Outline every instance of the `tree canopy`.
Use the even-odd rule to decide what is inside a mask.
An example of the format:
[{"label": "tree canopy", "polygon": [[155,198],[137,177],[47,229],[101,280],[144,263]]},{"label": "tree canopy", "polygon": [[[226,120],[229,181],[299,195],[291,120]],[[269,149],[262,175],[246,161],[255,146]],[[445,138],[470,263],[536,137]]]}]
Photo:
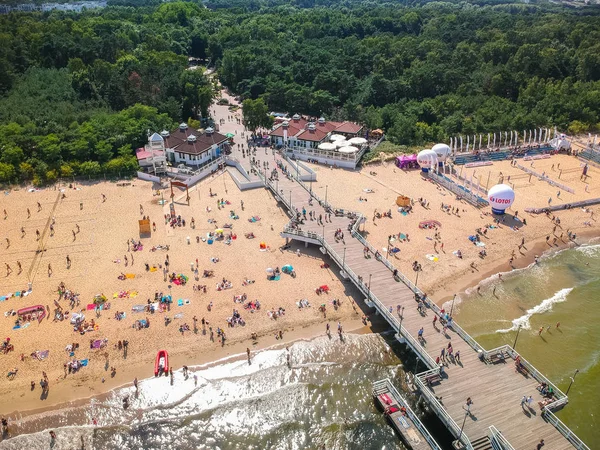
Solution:
[{"label": "tree canopy", "polygon": [[525,4],[504,0],[474,0],[470,2],[389,2],[382,0],[207,0],[204,5],[193,2],[141,2],[137,0],[111,0],[109,8],[78,13],[54,11],[0,15],[0,181],[23,179],[43,182],[56,176],[89,175],[121,167],[134,167],[133,150],[145,143],[148,130],[161,130],[183,120],[207,119],[215,90],[200,70],[189,70],[188,58],[196,58],[200,65],[214,66],[222,83],[244,99],[244,116],[249,128],[268,125],[264,111],[278,111],[358,121],[372,128],[383,128],[392,142],[403,145],[419,145],[455,135],[553,125],[577,134],[600,128],[600,20],[594,8],[573,8],[536,2]]}]

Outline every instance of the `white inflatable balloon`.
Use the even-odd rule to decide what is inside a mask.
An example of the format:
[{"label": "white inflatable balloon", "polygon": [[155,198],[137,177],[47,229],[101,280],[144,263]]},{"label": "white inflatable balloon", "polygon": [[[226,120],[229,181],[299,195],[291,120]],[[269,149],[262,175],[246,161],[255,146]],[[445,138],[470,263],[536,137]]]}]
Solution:
[{"label": "white inflatable balloon", "polygon": [[492,187],[488,192],[488,200],[494,214],[504,214],[505,210],[509,208],[513,204],[515,197],[515,193],[513,189],[509,186],[504,184],[499,184]]},{"label": "white inflatable balloon", "polygon": [[442,162],[446,161],[447,158],[451,151],[450,147],[448,145],[440,143],[433,146],[432,149],[436,154],[438,159],[438,161]]},{"label": "white inflatable balloon", "polygon": [[417,161],[423,172],[428,172],[430,168],[434,168],[438,164],[438,160],[436,152],[432,150],[423,150],[417,154]]}]

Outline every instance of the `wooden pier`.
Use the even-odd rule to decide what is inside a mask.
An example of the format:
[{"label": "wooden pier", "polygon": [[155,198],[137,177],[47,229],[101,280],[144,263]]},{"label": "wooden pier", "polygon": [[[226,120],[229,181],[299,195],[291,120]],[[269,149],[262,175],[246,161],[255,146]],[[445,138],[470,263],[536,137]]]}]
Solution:
[{"label": "wooden pier", "polygon": [[[259,161],[253,166],[277,200],[284,203],[293,220],[303,208],[323,217],[323,225],[308,219],[301,225],[294,225],[292,220],[281,233],[282,237],[317,245],[341,268],[343,277],[354,283],[363,294],[367,305],[376,309],[397,333],[396,337],[410,347],[424,364],[424,371],[415,375],[415,384],[421,396],[455,437],[454,448],[475,449],[475,444],[487,439],[501,450],[534,448],[542,438],[545,443],[544,450],[590,449],[552,413],[568,403],[566,396],[512,348],[505,346],[499,349],[485,350],[454,321],[446,330],[443,325],[445,314],[386,259],[364,239],[358,230],[365,219],[359,214],[335,209],[315,196],[314,192],[297,177],[294,162],[277,155],[265,155],[264,159],[269,162],[268,170],[263,171],[264,161]],[[287,168],[288,176],[278,170],[278,180],[270,181],[268,175],[278,161]],[[443,357],[438,365],[436,359],[450,343],[454,354],[460,351],[460,360],[453,357]],[[553,388],[553,397],[543,396],[537,388],[542,382]],[[521,404],[522,396],[532,396],[534,400],[530,406]],[[421,297],[425,306],[420,312],[417,308],[416,297]],[[344,239],[335,239],[334,234],[340,228],[344,234]],[[472,399],[473,405],[466,407],[467,398]],[[331,221],[325,221],[326,214],[331,214]],[[516,370],[517,357],[522,369]],[[498,353],[504,354],[504,360],[497,357]],[[422,338],[417,338],[422,328]]]}]

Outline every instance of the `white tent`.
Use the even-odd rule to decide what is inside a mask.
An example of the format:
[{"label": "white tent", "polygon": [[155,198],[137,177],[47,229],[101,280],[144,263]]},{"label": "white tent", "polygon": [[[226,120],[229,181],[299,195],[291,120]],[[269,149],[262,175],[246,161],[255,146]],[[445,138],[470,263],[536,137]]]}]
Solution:
[{"label": "white tent", "polygon": [[319,143],[318,149],[323,150],[332,151],[336,149],[336,145],[333,143],[324,142],[320,144]]},{"label": "white tent", "polygon": [[337,150],[341,153],[354,153],[358,151],[358,148],[357,148],[353,146],[345,146],[340,148]]},{"label": "white tent", "polygon": [[359,137],[355,137],[348,140],[348,143],[354,145],[362,145],[367,143],[367,141],[365,138]]},{"label": "white tent", "polygon": [[349,145],[347,140],[337,140],[336,142],[335,140],[335,145],[338,149],[345,146]]},{"label": "white tent", "polygon": [[333,141],[345,140],[345,137],[342,135],[334,134],[330,136],[330,140]]}]

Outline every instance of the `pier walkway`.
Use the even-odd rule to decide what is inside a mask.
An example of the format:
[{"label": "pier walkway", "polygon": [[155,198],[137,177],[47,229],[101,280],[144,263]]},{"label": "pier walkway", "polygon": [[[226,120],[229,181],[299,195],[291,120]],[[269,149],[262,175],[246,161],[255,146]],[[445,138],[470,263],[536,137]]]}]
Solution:
[{"label": "pier walkway", "polygon": [[[366,219],[359,214],[334,209],[324,201],[317,198],[310,188],[297,177],[294,162],[277,154],[262,157],[270,164],[265,171],[265,161],[253,166],[264,183],[285,206],[293,219],[305,207],[308,219],[297,227],[292,220],[280,235],[284,237],[318,245],[342,270],[342,277],[351,281],[363,294],[367,305],[374,307],[397,333],[397,338],[408,345],[425,365],[414,378],[415,384],[423,398],[458,441],[456,448],[474,449],[473,443],[488,438],[496,449],[533,449],[542,438],[545,442],[544,450],[590,449],[554,415],[554,411],[566,405],[567,397],[513,349],[508,346],[486,351],[455,322],[446,330],[441,323],[444,313],[401,273],[394,276],[394,266],[385,258],[385,252],[375,250],[359,232],[360,226]],[[460,350],[460,361],[446,357],[437,364],[436,359],[450,342],[455,354]],[[542,382],[553,388],[555,395],[550,399],[544,398],[536,388]],[[271,181],[268,177],[278,161],[289,171],[287,176],[278,169],[278,180]],[[308,218],[308,211],[315,211],[316,217],[323,216],[323,225]],[[416,296],[423,297],[426,306],[421,313],[417,309]],[[531,407],[521,404],[522,396],[533,396]],[[340,228],[344,234],[344,239],[335,239],[334,234]],[[522,370],[516,371],[516,358],[520,359]],[[468,412],[466,402],[469,396],[473,403]],[[324,221],[327,214],[331,214],[331,221]],[[421,327],[423,331],[422,338],[417,338]]]}]

